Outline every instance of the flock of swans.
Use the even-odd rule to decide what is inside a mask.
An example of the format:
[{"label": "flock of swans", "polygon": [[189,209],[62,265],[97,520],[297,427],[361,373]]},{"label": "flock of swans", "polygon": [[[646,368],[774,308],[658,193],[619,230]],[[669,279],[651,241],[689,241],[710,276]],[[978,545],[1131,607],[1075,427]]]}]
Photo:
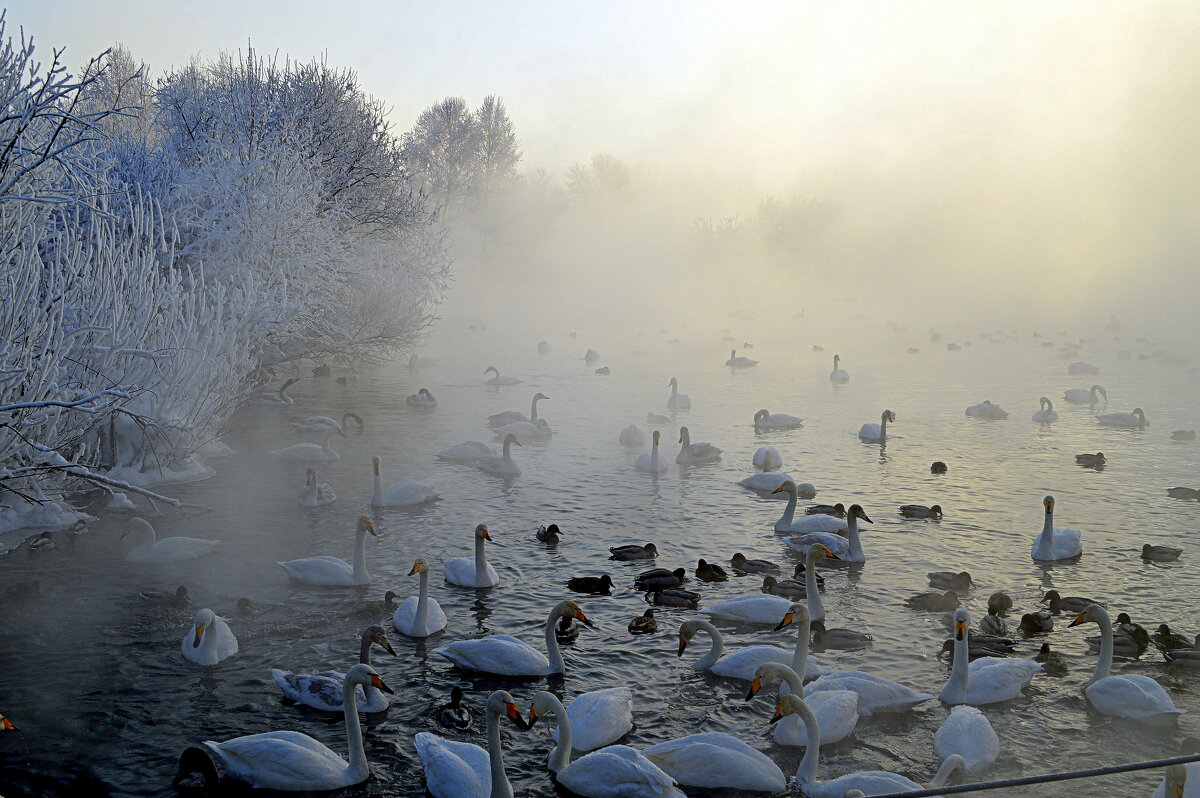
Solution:
[{"label": "flock of swans", "polygon": [[[678,627],[676,657],[683,657],[701,633],[710,646],[690,667],[721,679],[746,682],[748,701],[764,689],[777,692],[772,736],[779,745],[806,748],[792,784],[804,796],[870,795],[946,784],[957,772],[978,773],[995,764],[1003,744],[980,708],[1018,699],[1034,679],[1060,665],[1047,643],[1036,658],[1014,657],[1008,617],[1013,601],[1001,591],[993,594],[975,630],[958,594],[975,587],[968,573],[930,572],[929,585],[945,592],[914,595],[909,607],[946,613],[951,670],[937,697],[952,709],[932,741],[942,767],[925,784],[887,771],[859,771],[819,780],[820,748],[850,737],[864,717],[907,713],[936,696],[870,672],[836,669],[820,661],[810,648],[856,650],[872,644],[869,633],[841,627],[827,613],[821,567],[868,560],[861,524],[874,523],[860,504],[800,506],[816,489],[785,474],[779,449],[764,444],[751,457],[756,472],[739,484],[764,496],[783,494],[788,503],[773,527],[782,547],[801,556],[791,579],[776,562],[735,553],[727,561],[734,578],[764,579],[762,588],[699,608],[702,594],[684,585],[730,581],[725,566],[701,559],[695,570],[650,568],[635,580],[650,604],[692,611]],[[390,590],[375,622],[361,634],[359,663],[343,672],[270,671],[274,682],[288,700],[320,711],[344,714],[348,759],[303,733],[283,730],[203,743],[181,754],[177,784],[198,773],[206,780],[232,779],[259,788],[289,791],[333,790],[363,782],[370,776],[359,715],[387,711],[392,693],[370,656],[376,647],[396,656],[387,632],[418,639],[447,635],[432,652],[453,668],[526,682],[568,674],[561,647],[593,624],[579,601],[563,598],[548,610],[541,644],[502,634],[459,639],[431,584],[436,565],[422,555],[408,573],[419,577],[417,590],[396,607]],[[577,692],[567,704],[551,691],[536,692],[525,710],[506,689],[481,698],[487,748],[424,731],[410,741],[422,764],[426,788],[435,798],[512,798],[499,727],[506,721],[526,733],[541,719],[553,718],[556,743],[546,759],[547,771],[558,784],[577,795],[604,798],[682,796],[685,788],[776,794],[788,789],[789,779],[770,757],[730,733],[702,731],[638,750],[621,742],[634,727],[635,708],[630,688],[618,685]],[[1096,666],[1084,689],[1087,702],[1099,713],[1152,725],[1170,725],[1183,713],[1160,684],[1147,676],[1112,673],[1113,662],[1147,635],[1122,612],[1115,624],[1103,602],[1049,592],[1050,609],[1025,613],[1018,629],[1042,633],[1062,611],[1071,618],[1068,628],[1093,623],[1099,628]],[[550,398],[538,391],[528,410],[492,414],[485,422],[503,443],[499,454],[488,444],[470,440],[436,452],[435,457],[509,479],[522,475],[511,448],[554,435],[537,403]],[[341,420],[314,415],[293,426],[321,438],[271,451],[277,459],[308,464],[298,503],[318,508],[338,500],[332,486],[319,482],[316,467],[340,458],[330,444],[364,422],[349,412]],[[348,587],[371,584],[366,545],[377,534],[370,516],[362,515],[355,526],[350,562],[327,554],[277,563],[288,579],[305,586]],[[207,555],[218,541],[158,535],[149,521],[134,517],[122,533],[134,543],[125,558],[134,563],[178,562]],[[186,660],[211,668],[239,651],[230,623],[206,608],[199,611],[179,647]],[[471,555],[446,559],[439,574],[449,588],[492,589],[504,581],[488,558],[489,527],[479,523],[473,530]],[[1055,499],[1044,497],[1042,529],[1030,536],[1030,555],[1034,561],[1068,563],[1080,557],[1085,540],[1080,530],[1054,526]],[[414,506],[439,499],[438,490],[413,479],[384,484],[380,457],[373,457],[372,508]],[[718,462],[722,448],[693,440],[687,425],[678,427],[677,467]],[[1155,639],[1174,662],[1200,668],[1200,648],[1162,625]],[[451,732],[472,727],[471,697],[457,687],[437,718]],[[657,428],[632,465],[638,471],[658,475],[671,467]],[[803,418],[760,408],[751,418],[756,435],[801,428]],[[888,408],[857,431],[863,442],[885,442],[899,415]],[[612,559],[653,564],[659,551],[652,543],[612,547]],[[606,576],[571,578],[566,588],[579,594],[609,595],[615,584]],[[1142,409],[1095,416],[1099,424],[1144,429],[1148,423]],[[1095,406],[1108,398],[1103,385],[1066,390],[1064,401]],[[795,642],[786,647],[754,642],[754,630],[782,630],[795,629]],[[899,511],[906,518],[937,521],[944,516],[941,506],[905,505]],[[693,404],[672,376],[665,404],[670,411],[687,411]],[[630,634],[653,634],[658,630],[654,607],[629,621]],[[542,546],[568,545],[569,534],[553,523],[535,533]],[[966,416],[1003,420],[1009,413],[987,400],[966,409]],[[1147,543],[1141,555],[1149,561],[1178,559],[1180,549]],[[617,438],[621,445],[641,449],[648,441],[638,425],[628,425]],[[1047,425],[1059,420],[1051,399],[1043,397],[1031,420]],[[293,405],[289,381],[276,392],[261,395],[258,404]],[[423,387],[405,403],[424,411],[438,408],[432,392]],[[166,606],[186,606],[187,592],[142,595]],[[487,386],[513,386],[522,381],[488,366]],[[829,382],[846,386],[851,378],[835,354]],[[726,367],[748,370],[759,363],[732,351]],[[1169,783],[1181,785],[1188,774],[1172,771]],[[657,426],[671,419],[652,413],[647,419]],[[588,349],[588,364],[600,359]]]}]

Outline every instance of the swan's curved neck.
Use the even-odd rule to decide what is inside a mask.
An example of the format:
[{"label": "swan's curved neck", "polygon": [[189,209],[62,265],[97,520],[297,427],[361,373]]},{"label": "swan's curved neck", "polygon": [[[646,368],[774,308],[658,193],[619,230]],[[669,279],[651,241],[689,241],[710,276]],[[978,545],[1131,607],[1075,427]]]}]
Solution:
[{"label": "swan's curved neck", "polygon": [[415,617],[419,631],[426,634],[428,630],[429,573],[427,568],[423,568],[420,572],[420,579],[419,594]]},{"label": "swan's curved neck", "polygon": [[197,653],[202,659],[208,659],[209,653],[215,659],[218,655],[218,644],[220,618],[214,618],[213,622],[206,629],[202,638],[201,644],[198,648]]},{"label": "swan's curved neck", "polygon": [[1039,537],[1037,543],[1039,551],[1049,554],[1052,546],[1053,532],[1053,514],[1052,510],[1048,510],[1045,514],[1044,526],[1042,532]]},{"label": "swan's curved neck", "polygon": [[[816,579],[817,575],[816,568],[816,551],[815,546],[810,546],[805,557],[805,564],[806,570],[805,577],[806,599],[810,619],[823,620],[825,615],[822,600]],[[805,624],[803,633],[805,641],[807,642],[809,633],[808,628],[809,624]],[[805,646],[807,652],[807,643]],[[803,677],[803,671],[800,672]]]},{"label": "swan's curved neck", "polygon": [[541,396],[536,396],[532,399],[530,416],[529,419],[531,424],[537,424],[538,418],[537,404]]},{"label": "swan's curved neck", "polygon": [[685,429],[685,430],[681,432],[681,451],[687,450],[690,446],[690,432]]},{"label": "swan's curved neck", "polygon": [[676,382],[672,382],[671,387],[671,399],[675,400],[678,394],[678,386]]},{"label": "swan's curved neck", "polygon": [[[364,636],[361,642],[359,660],[360,664],[371,664],[371,650],[372,642],[368,637]],[[368,704],[376,703],[377,699],[382,695],[378,689],[373,684],[364,685],[364,694]]]},{"label": "swan's curved neck", "polygon": [[847,534],[850,557],[852,561],[861,561],[865,559],[861,543],[859,526],[857,517],[853,515],[848,515],[847,520]]},{"label": "swan's curved neck", "polygon": [[969,669],[969,629],[963,633],[962,639],[954,639],[954,650],[950,676],[948,682],[955,689],[961,691],[966,689],[968,685]]},{"label": "swan's curved neck", "polygon": [[888,415],[886,411],[881,415],[881,421],[880,440],[884,440],[886,437],[886,433],[888,421]]},{"label": "swan's curved neck", "polygon": [[[791,667],[802,682],[806,673],[809,650],[809,642],[811,631],[811,619],[805,619],[797,624],[797,639],[792,661]],[[809,602],[813,601],[812,596],[816,593],[814,581],[810,574],[805,581],[810,584],[813,591],[810,595]],[[802,690],[797,692],[802,694]]]},{"label": "swan's curved neck", "polygon": [[654,440],[652,444],[651,461],[651,469],[657,472],[660,462],[660,445],[658,440]]},{"label": "swan's curved neck", "polygon": [[[484,586],[489,583],[488,574],[488,565],[485,552],[485,540],[481,537],[476,537],[474,558],[475,562],[475,574],[476,586]],[[422,586],[424,589],[424,582]]]},{"label": "swan's curved neck", "polygon": [[559,736],[558,743],[549,756],[548,767],[551,772],[556,773],[569,765],[573,741],[571,725],[568,714],[558,698],[553,698],[554,707],[553,712],[558,726]]},{"label": "swan's curved neck", "polygon": [[814,714],[806,704],[801,704],[799,713],[804,724],[808,743],[802,760],[796,772],[796,782],[801,785],[811,784],[817,781],[817,769],[819,757],[820,739],[820,731],[818,722]]},{"label": "swan's curved neck", "polygon": [[356,536],[354,554],[353,571],[356,582],[365,584],[369,582],[370,578],[367,570],[365,554],[365,546],[366,532],[360,531]]},{"label": "swan's curved neck", "polygon": [[363,742],[359,716],[355,698],[355,684],[347,679],[343,687],[343,709],[345,717],[349,763],[347,771],[352,778],[354,783],[358,783],[366,779],[368,775],[368,767]]},{"label": "swan's curved neck", "polygon": [[1111,621],[1107,613],[1101,609],[1097,615],[1097,622],[1101,632],[1101,644],[1097,666],[1088,684],[1089,686],[1095,682],[1110,675],[1113,655],[1114,641]]},{"label": "swan's curved neck", "polygon": [[693,665],[694,669],[700,671],[706,670],[712,667],[720,658],[723,652],[723,639],[719,630],[709,622],[705,621],[698,621],[697,625],[709,635],[711,642],[710,651]]},{"label": "swan's curved neck", "polygon": [[786,528],[792,525],[795,512],[797,508],[798,495],[796,490],[788,491],[788,501],[785,510],[778,523]]},{"label": "swan's curved neck", "polygon": [[487,713],[487,730],[491,785],[491,798],[513,798],[514,794],[505,772],[501,744],[501,739],[499,726],[500,715],[489,706]]},{"label": "swan's curved neck", "polygon": [[555,628],[561,614],[554,610],[549,616],[545,628],[545,639],[551,674],[561,673],[565,672],[565,666],[555,632]]},{"label": "swan's curved neck", "polygon": [[326,456],[332,456],[336,454],[331,445],[331,439],[335,433],[331,432],[325,435],[322,444],[322,449]]},{"label": "swan's curved neck", "polygon": [[372,504],[379,507],[383,502],[383,489],[380,469],[376,466],[374,470]]},{"label": "swan's curved neck", "polygon": [[503,446],[503,458],[506,463],[513,464],[513,461],[511,455],[511,449],[512,439],[506,437]]}]

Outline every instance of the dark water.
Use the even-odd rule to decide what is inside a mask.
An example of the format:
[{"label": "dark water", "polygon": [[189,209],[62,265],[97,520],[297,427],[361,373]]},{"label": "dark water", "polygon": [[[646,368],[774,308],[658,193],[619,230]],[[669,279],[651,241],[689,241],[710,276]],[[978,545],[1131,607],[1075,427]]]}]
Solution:
[{"label": "dark water", "polygon": [[[651,331],[636,344],[553,337],[554,353],[536,355],[537,336],[443,333],[430,349],[440,365],[366,373],[348,385],[308,378],[293,388],[294,408],[247,410],[226,439],[240,454],[214,462],[215,478],[167,490],[211,511],[154,517],[159,533],[220,539],[216,553],[196,562],[155,566],[126,563],[118,537],[124,518],[104,510],[72,550],[0,557],[0,586],[39,577],[45,595],[0,609],[0,709],[23,729],[0,740],[0,793],[50,794],[35,773],[69,786],[89,773],[118,795],[167,796],[179,751],[197,741],[277,729],[299,729],[345,752],[342,722],[284,705],[269,668],[318,670],[353,663],[367,618],[353,614],[389,588],[408,596],[418,588],[407,572],[418,555],[434,562],[433,593],[451,619],[447,631],[426,643],[390,633],[398,658],[377,652],[376,665],[396,693],[389,715],[366,726],[373,779],[347,795],[420,795],[424,784],[411,737],[420,730],[441,732],[431,712],[460,683],[481,724],[486,692],[504,685],[524,708],[545,680],[505,681],[455,671],[428,651],[440,643],[493,631],[519,635],[541,648],[541,627],[569,576],[610,573],[621,588],[611,597],[578,597],[596,626],[564,650],[569,672],[553,686],[567,695],[617,684],[634,688],[636,729],[626,741],[638,747],[702,730],[726,731],[767,752],[790,776],[803,752],[772,744],[770,698],[744,702],[745,685],[698,674],[687,666],[707,649],[700,637],[681,661],[675,656],[677,624],[693,612],[663,609],[656,636],[630,637],[624,627],[647,606],[630,584],[639,567],[606,561],[611,544],[654,541],[663,567],[694,566],[698,556],[725,563],[734,551],[791,563],[793,558],[770,528],[784,506],[738,487],[759,444],[777,445],[792,476],[816,484],[820,502],[860,502],[876,522],[864,531],[865,567],[827,571],[827,623],[869,631],[876,643],[867,651],[821,654],[824,663],[874,672],[936,694],[948,672],[935,654],[946,634],[940,616],[909,611],[901,600],[926,588],[925,571],[969,569],[978,585],[965,602],[976,620],[993,589],[1012,593],[1018,618],[1047,588],[1100,598],[1148,625],[1166,621],[1189,635],[1198,630],[1194,539],[1200,504],[1167,499],[1165,487],[1197,484],[1198,444],[1169,441],[1171,429],[1196,427],[1196,382],[1180,367],[1114,359],[1118,344],[1096,345],[1082,356],[1102,365],[1112,411],[1143,407],[1152,424],[1145,432],[1099,428],[1087,408],[1058,403],[1059,422],[1043,427],[1028,420],[1040,397],[1092,384],[1093,377],[1066,377],[1066,363],[1029,337],[952,353],[918,335],[890,335],[872,321],[870,334],[824,335],[825,353],[809,352],[815,334],[798,323],[790,338],[757,340],[755,370],[734,375],[722,366],[729,348],[714,331],[672,347]],[[1024,698],[984,709],[1002,741],[1001,759],[987,776],[1008,777],[1169,755],[1199,722],[1188,714],[1175,731],[1152,731],[1092,712],[1080,691],[1096,662],[1083,641],[1095,628],[1067,630],[1061,620],[1048,640],[1067,657],[1072,671],[1063,679],[1038,676]],[[858,769],[884,767],[924,781],[938,767],[932,739],[948,708],[931,700],[909,715],[866,719],[851,738],[822,751],[820,775],[828,779]],[[525,475],[508,483],[467,466],[438,463],[431,453],[469,439],[491,441],[486,415],[527,406],[539,389],[553,398],[540,406],[556,432],[551,442],[514,449]],[[335,505],[307,511],[296,504],[305,466],[275,461],[267,452],[299,440],[287,423],[312,414],[339,415],[349,409],[366,418],[366,435],[334,441],[343,458],[319,472],[339,493]],[[290,586],[274,561],[325,553],[350,559],[355,518],[370,512],[382,537],[368,541],[369,589],[323,589]],[[672,375],[695,405],[663,433],[670,471],[656,478],[633,470],[634,452],[617,444],[620,429],[664,408]],[[504,722],[508,773],[518,795],[554,795],[544,764],[552,722],[523,733]],[[239,655],[207,670],[182,660],[178,645],[199,606],[227,615],[240,643]],[[494,590],[476,592],[441,584],[441,561],[471,553],[473,526],[486,521],[498,543],[488,553],[504,582]],[[1084,555],[1078,563],[1041,568],[1029,559],[1046,492],[1057,496],[1057,524],[1083,529]],[[371,456],[383,457],[386,479],[419,478],[439,488],[443,500],[418,509],[370,511]],[[1200,709],[1193,677],[1171,674],[1154,650],[1115,669],[1158,677],[1182,708]],[[681,469],[673,463],[678,422],[725,450],[720,464]],[[750,419],[759,407],[806,417],[801,430],[755,436]],[[899,414],[887,447],[859,443],[855,431],[886,407]],[[194,597],[188,612],[148,606],[135,593],[183,584]],[[1176,564],[1146,565],[1136,555],[1143,542],[1182,544],[1186,555]],[[759,579],[700,586],[706,604],[758,590]],[[940,503],[947,514],[942,522],[904,521],[895,509],[906,503]],[[730,629],[726,647],[773,640],[790,647],[793,633]],[[962,410],[988,397],[1013,413],[1007,422],[969,420]],[[1104,794],[1149,792],[1157,777],[1138,774],[1105,782]],[[491,363],[525,381],[499,390],[483,386],[482,370]],[[566,540],[554,550],[532,540],[537,525],[559,522]],[[432,412],[407,407],[402,399],[420,387],[429,387],[440,403]],[[836,345],[853,382],[837,388],[826,379]],[[1111,460],[1103,472],[1078,468],[1072,455],[1100,450]],[[250,596],[260,609],[250,616],[234,614],[237,597]],[[590,345],[606,357],[593,366],[581,360]],[[929,474],[934,459],[949,463],[947,476]],[[602,363],[613,367],[609,378],[591,373]],[[482,729],[458,738],[484,743]],[[1020,647],[1030,657],[1043,640]],[[1062,794],[1052,786],[1028,795]]]}]

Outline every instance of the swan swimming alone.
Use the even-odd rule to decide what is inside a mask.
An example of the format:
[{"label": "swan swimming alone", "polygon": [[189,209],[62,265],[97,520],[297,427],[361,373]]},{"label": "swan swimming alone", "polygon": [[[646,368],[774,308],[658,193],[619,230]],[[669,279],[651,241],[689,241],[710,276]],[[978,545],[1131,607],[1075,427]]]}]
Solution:
[{"label": "swan swimming alone", "polygon": [[495,430],[497,437],[503,439],[509,435],[516,437],[518,441],[522,443],[548,439],[554,434],[546,418],[539,418],[536,423],[519,421],[504,425]]},{"label": "swan swimming alone", "polygon": [[[243,736],[222,742],[204,741],[203,753],[220,761],[228,776],[255,788],[284,791],[330,791],[362,783],[370,776],[355,699],[355,687],[369,685],[388,693],[393,692],[370,665],[359,664],[347,671],[343,692],[343,703],[349,759],[348,763],[323,744],[303,733],[292,731],[277,731]],[[181,758],[175,784],[180,783],[196,760],[193,752],[201,749],[188,749]],[[203,771],[213,771],[212,761],[198,763]]]},{"label": "swan swimming alone", "polygon": [[486,524],[478,524],[474,531],[474,558],[460,557],[447,560],[444,567],[446,581],[462,587],[483,588],[493,587],[500,582],[499,576],[486,558],[485,542],[492,540]]},{"label": "swan swimming alone", "polygon": [[743,369],[752,367],[757,365],[758,361],[742,356],[737,356],[736,349],[731,349],[730,357],[725,364],[726,366],[734,369]]},{"label": "swan swimming alone", "polygon": [[427,388],[421,388],[417,393],[410,395],[406,398],[406,404],[413,406],[425,408],[432,408],[437,406],[437,401]]},{"label": "swan swimming alone", "polygon": [[486,381],[486,385],[494,386],[513,385],[521,383],[520,379],[509,376],[502,376],[498,370],[494,366],[490,366],[485,370],[484,375],[494,372],[496,376]]},{"label": "swan swimming alone", "polygon": [[667,404],[669,409],[676,410],[686,410],[691,409],[692,405],[689,395],[678,393],[678,383],[677,378],[672,377],[667,385],[672,388]]},{"label": "swan swimming alone", "polygon": [[774,471],[781,467],[783,462],[779,452],[774,446],[762,446],[757,449],[752,458],[752,464],[762,471]]},{"label": "swan swimming alone", "polygon": [[835,354],[833,359],[834,367],[829,376],[830,381],[836,384],[844,384],[849,382],[850,378],[848,372],[840,367],[840,355]]},{"label": "swan swimming alone", "polygon": [[540,400],[550,398],[539,391],[532,397],[530,413],[528,417],[519,411],[506,411],[488,416],[489,427],[496,428],[517,422],[526,422],[537,424],[539,419],[537,405]]},{"label": "swan swimming alone", "polygon": [[991,403],[990,400],[985,400],[981,403],[970,406],[965,410],[965,415],[972,417],[985,419],[1000,420],[1007,419],[1009,414],[998,405]]},{"label": "swan swimming alone", "polygon": [[574,762],[570,761],[572,750],[576,750],[573,733],[575,727],[570,714],[554,694],[544,691],[536,694],[531,704],[528,723],[533,726],[541,716],[553,715],[557,722],[557,744],[548,756],[547,765],[556,782],[574,794],[590,798],[685,798],[684,793],[678,790],[673,779],[633,748],[623,745],[612,745],[594,750]]},{"label": "swan swimming alone", "polygon": [[797,494],[806,498],[812,498],[816,493],[816,487],[810,483],[796,483],[789,473],[777,471],[765,471],[760,473],[753,474],[739,481],[738,484],[745,488],[769,495],[779,492],[779,488],[789,482],[794,483]]},{"label": "swan swimming alone", "polygon": [[577,603],[568,599],[559,603],[551,610],[544,628],[547,654],[542,653],[524,641],[508,635],[494,634],[482,638],[456,641],[433,651],[463,669],[508,676],[545,676],[564,673],[565,666],[555,633],[555,628],[560,618],[569,617],[592,626]]},{"label": "swan swimming alone", "polygon": [[345,412],[340,423],[332,418],[325,416],[311,416],[292,425],[298,432],[326,432],[336,429],[341,429],[343,433],[348,435],[350,420],[356,421],[358,434],[362,434],[364,427],[363,419],[355,413]]},{"label": "swan swimming alone", "polygon": [[677,464],[686,465],[711,463],[717,461],[720,457],[722,450],[710,443],[704,442],[691,443],[688,426],[680,426],[679,441],[681,447],[676,459]]},{"label": "swan swimming alone", "polygon": [[[327,712],[343,712],[343,697],[346,674],[333,670],[317,673],[297,673],[273,668],[271,672],[273,680],[287,698],[296,703]],[[397,655],[381,626],[373,625],[364,630],[360,639],[359,663],[371,665],[371,647],[377,644],[393,656]],[[356,690],[356,705],[359,712],[372,713],[382,712],[388,708],[388,701],[381,690],[367,684],[362,690]]]},{"label": "swan swimming alone", "polygon": [[469,441],[462,444],[456,445],[440,451],[435,454],[438,459],[455,462],[472,463],[486,457],[496,456],[494,450],[487,444],[475,441]]},{"label": "swan swimming alone", "polygon": [[643,432],[635,424],[631,424],[621,431],[618,441],[622,445],[633,448],[639,448],[645,445],[646,440]]},{"label": "swan swimming alone", "polygon": [[1106,610],[1098,604],[1092,604],[1083,612],[1076,616],[1067,627],[1072,627],[1088,622],[1095,622],[1100,628],[1102,638],[1097,666],[1085,690],[1086,697],[1093,707],[1103,714],[1125,718],[1153,725],[1171,725],[1186,711],[1177,708],[1164,688],[1152,678],[1138,674],[1111,675],[1113,652],[1113,633],[1111,620]]},{"label": "swan swimming alone", "polygon": [[339,460],[340,456],[330,445],[331,439],[334,435],[346,437],[345,431],[338,427],[326,431],[320,444],[308,442],[295,444],[281,449],[271,451],[272,455],[281,459],[300,461],[322,461],[327,462]]},{"label": "swan swimming alone", "polygon": [[669,466],[662,457],[660,451],[660,443],[661,435],[659,431],[655,430],[652,436],[652,447],[650,452],[640,454],[635,461],[634,466],[636,470],[649,473],[662,473],[668,470]]},{"label": "swan swimming alone", "polygon": [[366,535],[378,536],[369,517],[363,515],[358,520],[356,529],[353,565],[332,556],[318,556],[277,563],[294,580],[305,584],[323,586],[354,586],[370,584],[371,579],[366,567],[365,548]]},{"label": "swan swimming alone", "polygon": [[1143,429],[1150,424],[1146,419],[1145,414],[1141,408],[1136,408],[1128,413],[1113,413],[1097,416],[1097,421],[1102,425],[1115,427]]},{"label": "swan swimming alone", "polygon": [[1059,416],[1055,410],[1054,412],[1052,401],[1047,397],[1042,397],[1039,399],[1040,409],[1032,414],[1031,420],[1035,422],[1047,423],[1057,421]]},{"label": "swan swimming alone", "polygon": [[196,614],[193,626],[181,641],[181,653],[187,659],[202,666],[213,666],[238,652],[238,643],[226,620],[218,616],[210,609],[200,609]]},{"label": "swan swimming alone", "polygon": [[408,575],[420,574],[418,596],[409,596],[393,613],[392,622],[395,629],[407,637],[422,638],[433,635],[447,627],[447,617],[437,601],[429,595],[429,578],[430,568],[428,559],[420,556],[414,563]]},{"label": "swan swimming alone", "polygon": [[516,437],[510,434],[506,436],[503,442],[502,455],[498,456],[493,455],[481,458],[474,462],[475,467],[482,471],[496,476],[511,477],[521,476],[522,471],[512,458],[511,451],[511,445],[521,445]]},{"label": "swan swimming alone", "polygon": [[528,726],[510,694],[502,689],[490,694],[485,709],[488,747],[486,751],[477,745],[449,740],[428,732],[417,733],[413,741],[423,768],[428,793],[436,798],[514,798],[513,790],[504,769],[499,721],[501,716],[506,716],[522,730],[527,730]]},{"label": "swan swimming alone", "polygon": [[761,409],[754,414],[754,428],[756,433],[771,431],[794,429],[802,426],[803,419],[792,415],[779,413],[773,414],[765,409]]},{"label": "swan swimming alone", "polygon": [[336,499],[336,494],[328,483],[319,483],[315,468],[309,467],[306,471],[306,483],[299,494],[298,502],[301,506],[313,508],[333,503]]},{"label": "swan swimming alone", "polygon": [[1064,400],[1073,404],[1089,404],[1094,405],[1099,402],[1098,396],[1103,396],[1106,403],[1108,398],[1106,389],[1102,385],[1094,384],[1090,389],[1078,388],[1074,388],[1066,390],[1063,395]]},{"label": "swan swimming alone", "polygon": [[1054,528],[1053,523],[1054,497],[1047,495],[1043,500],[1045,515],[1043,530],[1035,539],[1031,549],[1031,555],[1034,560],[1045,561],[1055,561],[1075,558],[1082,554],[1081,537],[1080,530],[1067,528],[1061,529]]},{"label": "swan swimming alone", "polygon": [[186,537],[169,537],[158,540],[155,529],[148,521],[139,517],[131,518],[122,531],[121,539],[130,536],[135,546],[124,556],[128,562],[151,563],[164,563],[185,561],[197,558],[210,552],[218,545],[219,541]]},{"label": "swan swimming alone", "polygon": [[858,435],[860,439],[867,441],[875,441],[884,442],[887,438],[887,425],[889,421],[893,423],[897,420],[894,412],[890,410],[884,410],[881,415],[881,419],[880,423],[866,423],[861,426]]},{"label": "swan swimming alone", "polygon": [[284,382],[280,388],[276,391],[261,392],[249,400],[249,404],[272,406],[292,406],[294,402],[293,398],[287,394],[288,389],[301,380],[298,378],[291,378]]}]

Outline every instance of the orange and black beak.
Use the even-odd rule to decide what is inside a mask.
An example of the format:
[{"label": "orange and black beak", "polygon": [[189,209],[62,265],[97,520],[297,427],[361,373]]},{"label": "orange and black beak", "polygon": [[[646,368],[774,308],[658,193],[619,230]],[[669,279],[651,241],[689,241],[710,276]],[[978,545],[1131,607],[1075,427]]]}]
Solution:
[{"label": "orange and black beak", "polygon": [[19,731],[19,729],[6,718],[2,715],[0,715],[0,731]]},{"label": "orange and black beak", "polygon": [[539,717],[536,712],[532,705],[528,714],[528,719],[527,724],[529,728],[532,728],[536,723]]},{"label": "orange and black beak", "polygon": [[412,575],[417,574],[420,570],[420,563],[414,563],[408,575]]},{"label": "orange and black beak", "polygon": [[777,703],[774,714],[770,721],[773,724],[779,722],[783,718],[782,707],[782,702]]},{"label": "orange and black beak", "polygon": [[1086,613],[1080,613],[1068,624],[1068,628],[1076,626],[1082,624],[1086,622]]},{"label": "orange and black beak", "polygon": [[380,676],[374,673],[371,677],[371,684],[376,688],[388,694],[394,694],[394,691],[384,683]]},{"label": "orange and black beak", "polygon": [[779,487],[772,491],[772,494],[783,492],[784,488],[782,484]]},{"label": "orange and black beak", "polygon": [[366,530],[373,536],[379,536],[375,529],[373,523],[368,520],[365,525]]},{"label": "orange and black beak", "polygon": [[752,680],[750,689],[745,700],[749,701],[755,696],[762,686],[761,680],[756,677]]},{"label": "orange and black beak", "polygon": [[395,657],[397,655],[389,640],[385,637],[383,637],[376,641],[376,642],[390,654]]},{"label": "orange and black beak", "polygon": [[840,558],[833,552],[826,547],[824,550],[824,556],[831,559],[840,560]]},{"label": "orange and black beak", "polygon": [[201,643],[205,628],[204,624],[196,627],[196,629],[193,644],[193,648],[197,648]]},{"label": "orange and black beak", "polygon": [[794,619],[794,613],[788,612],[774,629],[776,631],[780,630],[792,623]]},{"label": "orange and black beak", "polygon": [[955,640],[963,640],[967,632],[967,625],[965,621],[956,621],[955,626]]},{"label": "orange and black beak", "polygon": [[486,540],[491,541],[492,539],[487,528],[483,527],[481,530],[481,537]]},{"label": "orange and black beak", "polygon": [[516,704],[510,702],[506,704],[506,714],[517,726],[520,730],[527,730],[532,727],[522,716],[519,709]]},{"label": "orange and black beak", "polygon": [[578,620],[583,623],[590,628],[595,628],[593,623],[588,620],[581,609],[577,608],[574,617]]},{"label": "orange and black beak", "polygon": [[680,633],[679,638],[679,643],[677,656],[681,657],[686,649],[688,642],[684,635]]}]

